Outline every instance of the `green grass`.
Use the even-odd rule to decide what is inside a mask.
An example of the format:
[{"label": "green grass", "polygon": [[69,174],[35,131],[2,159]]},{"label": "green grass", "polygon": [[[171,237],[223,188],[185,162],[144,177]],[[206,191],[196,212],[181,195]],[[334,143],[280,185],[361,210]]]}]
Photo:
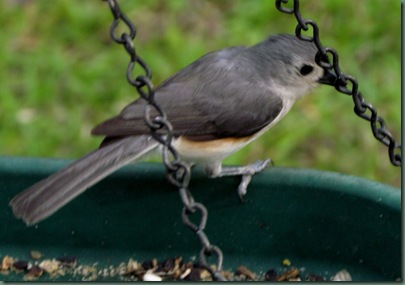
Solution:
[{"label": "green grass", "polygon": [[[25,1],[3,0],[0,4],[0,103],[0,147],[2,155],[50,157],[78,157],[97,147],[101,139],[90,136],[91,127],[114,115],[139,95],[126,81],[125,74],[128,58],[123,49],[109,39],[109,29],[112,18],[107,3],[100,1],[64,0],[47,0]],[[138,52],[153,69],[155,85],[207,52],[234,45],[252,45],[274,33],[294,33],[296,21],[292,15],[283,14],[275,9],[274,1],[268,0],[141,0],[121,1],[122,8],[137,26],[138,32],[135,44]],[[397,186],[401,183],[400,170],[389,163],[386,147],[373,138],[369,124],[355,115],[351,98],[325,86],[298,102],[286,118],[260,139],[226,160],[228,164],[242,164],[269,157],[275,160],[276,165],[335,171],[367,178]],[[401,89],[400,0],[303,0],[300,5],[304,17],[313,19],[320,25],[322,44],[334,47],[339,53],[342,70],[355,76],[366,99],[374,105],[385,120],[390,131],[399,139],[401,135]]]}]

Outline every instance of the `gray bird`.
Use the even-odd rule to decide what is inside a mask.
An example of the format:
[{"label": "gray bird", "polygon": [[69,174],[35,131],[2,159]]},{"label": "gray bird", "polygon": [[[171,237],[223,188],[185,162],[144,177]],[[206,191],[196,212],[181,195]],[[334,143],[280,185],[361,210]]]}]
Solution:
[{"label": "gray bird", "polygon": [[[165,112],[173,127],[174,138],[173,143],[181,158],[190,163],[205,163],[206,173],[211,177],[238,175],[243,176],[238,191],[241,197],[245,194],[252,175],[261,171],[267,166],[270,160],[259,161],[250,165],[238,167],[222,167],[222,160],[245,146],[267,131],[288,113],[296,100],[308,93],[320,83],[334,85],[336,78],[333,73],[318,66],[315,61],[317,49],[313,43],[299,40],[294,35],[274,35],[260,43],[251,47],[238,46],[208,53],[180,71],[156,88],[155,99],[157,103]],[[12,199],[10,204],[16,217],[21,218],[29,225],[35,224],[49,216],[97,182],[124,165],[136,161],[161,145],[150,136],[150,131],[144,120],[145,99],[138,99],[123,109],[119,115],[104,122],[94,128],[92,134],[106,136],[100,148],[92,152],[51,176],[35,184]]]}]

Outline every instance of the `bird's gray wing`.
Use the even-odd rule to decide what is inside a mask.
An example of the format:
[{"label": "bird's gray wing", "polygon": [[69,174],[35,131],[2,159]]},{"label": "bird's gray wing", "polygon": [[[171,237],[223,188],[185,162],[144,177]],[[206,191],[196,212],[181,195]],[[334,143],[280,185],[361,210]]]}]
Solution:
[{"label": "bird's gray wing", "polygon": [[[174,135],[180,135],[187,136],[196,140],[207,140],[228,137],[244,137],[252,135],[273,121],[278,115],[282,109],[283,103],[282,99],[271,91],[249,61],[249,58],[244,56],[246,48],[242,47],[235,47],[215,52],[209,53],[171,77],[156,89],[155,98],[156,102],[165,112],[174,129]],[[131,135],[148,134],[149,130],[144,121],[145,100],[139,99],[126,107],[118,116],[99,124],[92,132],[97,135],[104,135],[108,137],[119,137]],[[152,117],[158,114],[152,113]]]}]

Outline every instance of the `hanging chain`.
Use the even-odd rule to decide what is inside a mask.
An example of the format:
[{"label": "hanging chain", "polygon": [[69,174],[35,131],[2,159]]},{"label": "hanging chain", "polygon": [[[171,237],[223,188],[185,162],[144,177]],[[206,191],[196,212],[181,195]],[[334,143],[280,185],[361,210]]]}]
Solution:
[{"label": "hanging chain", "polygon": [[[154,100],[155,90],[151,79],[152,75],[151,70],[136,52],[133,42],[136,36],[136,29],[133,24],[121,10],[116,0],[106,0],[108,3],[114,18],[110,30],[110,37],[117,43],[123,45],[130,57],[130,61],[128,65],[126,77],[130,84],[135,87],[143,99],[148,102],[145,108],[144,119],[150,130],[151,135],[163,146],[162,151],[163,161],[166,167],[168,180],[179,189],[179,193],[184,206],[182,213],[182,217],[183,223],[193,231],[199,239],[202,245],[199,262],[201,266],[210,272],[214,280],[226,280],[220,272],[222,270],[223,256],[222,251],[216,246],[211,244],[204,231],[207,220],[208,214],[206,207],[200,203],[195,202],[193,197],[188,189],[191,173],[190,166],[186,163],[180,160],[177,150],[172,146],[173,132],[172,126],[167,117],[164,111]],[[217,261],[215,270],[209,266],[206,257],[208,256],[216,256]],[[126,26],[127,32],[123,32],[120,37],[117,34],[117,28],[121,20]],[[199,212],[201,216],[201,220],[198,225],[190,221],[190,216]],[[145,74],[139,75],[135,78],[133,74],[136,63],[141,66]],[[157,116],[151,119],[151,114],[152,110],[157,112]]]},{"label": "hanging chain", "polygon": [[[333,69],[336,74],[337,78],[335,85],[336,90],[347,95],[351,95],[354,103],[354,112],[362,118],[370,122],[371,127],[374,137],[388,147],[388,152],[391,163],[395,166],[401,166],[402,158],[401,149],[401,145],[397,144],[392,134],[387,130],[384,119],[377,115],[377,111],[370,103],[366,101],[361,93],[358,89],[358,83],[353,76],[344,73],[340,70],[338,53],[332,47],[324,47],[321,43],[319,33],[319,28],[314,20],[303,18],[300,12],[299,5],[300,4],[299,0],[294,0],[293,9],[285,8],[282,3],[286,4],[290,0],[276,0],[276,6],[279,11],[290,14],[294,14],[298,22],[295,32],[298,38],[305,41],[313,41],[318,49],[316,57],[316,61],[319,66],[328,69]],[[313,36],[309,37],[302,35],[302,31],[308,31],[310,25],[313,31]],[[332,57],[332,64],[324,60],[325,59],[329,58],[329,53]]]}]

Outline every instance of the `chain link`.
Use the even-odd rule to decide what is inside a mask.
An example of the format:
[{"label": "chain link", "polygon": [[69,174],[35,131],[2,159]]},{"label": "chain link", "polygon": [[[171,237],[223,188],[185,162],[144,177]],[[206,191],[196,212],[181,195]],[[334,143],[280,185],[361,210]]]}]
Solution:
[{"label": "chain link", "polygon": [[[338,53],[332,47],[324,47],[321,43],[319,33],[319,28],[314,20],[304,19],[301,14],[299,6],[301,1],[297,0],[294,0],[292,9],[284,7],[283,4],[287,4],[290,0],[276,0],[276,6],[279,11],[290,14],[294,14],[298,22],[295,32],[297,37],[302,40],[314,42],[318,50],[316,57],[316,61],[319,66],[328,69],[333,69],[336,74],[337,78],[335,85],[336,90],[344,94],[352,96],[354,104],[354,112],[360,117],[370,122],[371,129],[374,137],[388,147],[389,159],[394,166],[401,166],[402,160],[401,145],[397,144],[393,136],[386,127],[384,119],[377,114],[377,110],[370,103],[366,101],[361,93],[358,89],[358,83],[356,79],[350,75],[344,73],[340,70]],[[312,37],[309,37],[302,35],[302,31],[309,31],[309,27],[311,25],[313,33]],[[331,65],[328,57],[332,57]]]},{"label": "chain link", "polygon": [[[173,129],[163,109],[154,101],[155,90],[151,80],[152,73],[146,62],[141,59],[137,53],[133,42],[136,35],[136,29],[133,24],[122,12],[116,0],[106,0],[108,3],[114,18],[110,30],[110,37],[117,43],[123,45],[130,58],[126,76],[129,83],[136,88],[138,92],[147,103],[144,113],[144,119],[150,130],[152,136],[163,146],[162,151],[163,161],[166,167],[168,180],[179,189],[179,193],[184,206],[182,213],[182,219],[184,224],[194,232],[200,241],[202,246],[199,262],[201,267],[207,269],[211,274],[214,280],[224,281],[226,280],[220,272],[222,270],[223,256],[222,251],[216,246],[211,244],[207,236],[204,231],[208,216],[208,212],[205,206],[200,203],[196,203],[192,195],[188,189],[191,173],[190,165],[180,160],[179,156],[176,150],[172,145],[173,133]],[[117,28],[119,25],[121,19],[129,32],[123,32],[120,37],[117,34]],[[206,257],[215,255],[217,259],[215,271],[208,263]],[[134,78],[134,69],[136,64],[140,65],[145,73]],[[200,222],[196,224],[190,221],[190,216],[198,212],[201,214]],[[151,115],[152,111],[156,111],[158,115],[153,118]]]}]

